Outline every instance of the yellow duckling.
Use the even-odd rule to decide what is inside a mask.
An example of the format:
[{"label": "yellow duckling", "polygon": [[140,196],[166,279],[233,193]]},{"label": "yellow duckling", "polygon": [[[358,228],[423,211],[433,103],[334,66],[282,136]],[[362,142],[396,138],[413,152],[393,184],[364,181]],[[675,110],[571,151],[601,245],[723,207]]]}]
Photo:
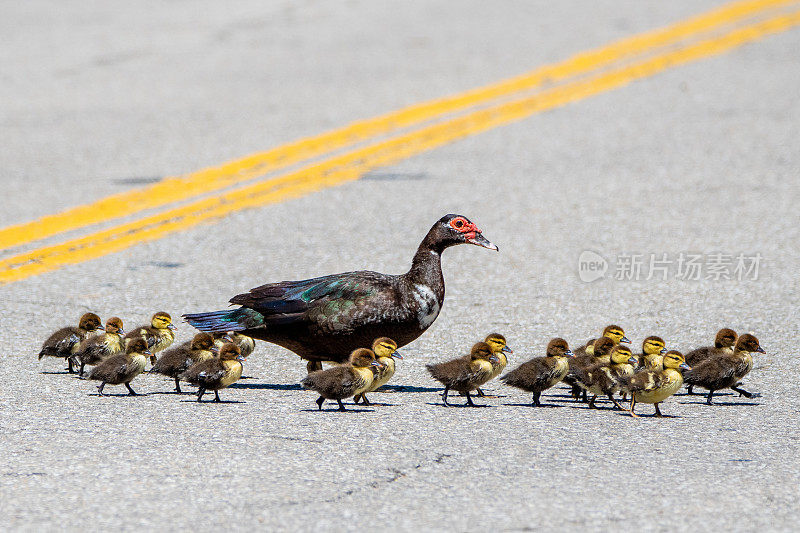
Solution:
[{"label": "yellow duckling", "polygon": [[149,349],[152,353],[151,358],[151,363],[155,365],[156,359],[155,354],[167,348],[174,342],[176,326],[172,325],[171,316],[165,312],[157,312],[152,316],[150,325],[145,325],[134,328],[124,337],[127,344],[132,338],[143,337],[146,341]]},{"label": "yellow duckling", "polygon": [[[604,337],[611,339],[615,344],[625,343],[629,343],[631,342],[625,334],[623,328],[613,324],[604,328],[601,338]],[[595,338],[589,340],[582,346],[575,350],[575,357],[579,357],[585,354],[592,355],[595,341],[599,338]]]},{"label": "yellow duckling", "polygon": [[655,416],[659,417],[663,416],[659,408],[659,404],[680,389],[683,383],[683,377],[680,370],[692,370],[685,362],[684,356],[680,352],[672,350],[663,355],[663,370],[642,370],[622,380],[621,387],[632,395],[629,412],[634,417],[639,417],[634,412],[636,402],[655,404]]},{"label": "yellow duckling", "polygon": [[[508,360],[506,354],[514,352],[508,345],[505,337],[498,333],[492,333],[485,338],[484,342],[489,345],[493,353],[497,359],[497,363],[492,363],[493,370],[488,382],[500,375],[504,370],[508,364]],[[486,395],[480,387],[476,391],[477,395],[481,397]]]},{"label": "yellow duckling", "polygon": [[93,368],[88,377],[91,380],[102,381],[97,390],[102,397],[105,384],[117,385],[124,384],[128,390],[130,395],[137,395],[130,385],[131,381],[143,371],[146,365],[146,356],[152,356],[144,339],[140,337],[128,342],[125,353],[109,357]]},{"label": "yellow duckling", "polygon": [[234,343],[240,348],[241,354],[244,358],[248,357],[254,352],[255,346],[255,340],[252,338],[237,332],[231,331],[226,332],[217,332],[213,333],[214,342],[219,350],[225,343],[230,342]]},{"label": "yellow duckling", "polygon": [[649,370],[659,370],[663,369],[663,355],[667,353],[664,340],[657,336],[648,336],[643,342],[642,349],[642,353],[637,356],[639,363],[639,369],[643,368]]},{"label": "yellow duckling", "polygon": [[500,379],[509,385],[533,393],[532,405],[537,407],[541,405],[540,400],[541,393],[561,381],[566,375],[569,369],[568,360],[573,355],[564,339],[560,338],[554,338],[548,343],[545,357],[536,357],[520,365],[515,369],[505,375]]},{"label": "yellow duckling", "polygon": [[448,391],[453,390],[465,393],[467,398],[467,405],[474,406],[470,393],[488,381],[493,371],[493,364],[497,362],[497,356],[493,354],[489,345],[483,341],[473,345],[469,357],[461,357],[441,363],[425,365],[433,378],[441,382],[445,387],[441,397],[445,406],[451,407],[447,401]]},{"label": "yellow duckling", "polygon": [[235,344],[227,343],[221,348],[217,356],[194,364],[187,370],[178,376],[178,379],[199,387],[197,394],[197,402],[201,402],[204,394],[207,390],[213,390],[215,395],[214,402],[221,402],[218,391],[229,386],[239,380],[242,374],[244,358],[241,354],[240,349]]},{"label": "yellow duckling", "polygon": [[301,382],[301,386],[305,389],[313,390],[321,394],[316,402],[320,411],[325,399],[337,400],[340,412],[346,410],[342,400],[365,392],[371,385],[382,364],[376,360],[374,351],[364,348],[360,348],[351,352],[348,363],[323,370],[312,371]]},{"label": "yellow duckling", "polygon": [[83,376],[84,369],[86,365],[96,365],[108,357],[121,353],[125,351],[123,340],[124,332],[122,320],[117,317],[113,317],[107,320],[105,328],[105,333],[92,336],[82,341],[77,348],[73,357],[79,365],[78,376]]},{"label": "yellow duckling", "polygon": [[620,388],[621,381],[634,374],[633,364],[637,361],[628,346],[616,345],[611,352],[609,364],[601,363],[579,370],[576,377],[578,385],[593,395],[589,402],[589,407],[594,409],[596,398],[601,394],[606,395],[611,402],[619,409],[624,409],[613,396]]},{"label": "yellow duckling", "polygon": [[92,334],[99,330],[103,330],[102,322],[99,316],[94,313],[86,313],[80,317],[78,327],[72,326],[68,326],[61,328],[50,335],[43,344],[38,356],[39,361],[46,356],[59,357],[67,360],[69,374],[74,372],[73,365],[74,365],[73,356],[81,342],[86,339]]},{"label": "yellow duckling", "polygon": [[396,368],[394,358],[402,359],[402,356],[398,353],[396,342],[387,337],[382,337],[375,340],[373,343],[372,349],[378,362],[382,365],[379,369],[373,380],[371,385],[362,393],[354,397],[354,402],[358,404],[360,399],[364,405],[371,405],[365,394],[375,391],[387,383],[393,377]]}]

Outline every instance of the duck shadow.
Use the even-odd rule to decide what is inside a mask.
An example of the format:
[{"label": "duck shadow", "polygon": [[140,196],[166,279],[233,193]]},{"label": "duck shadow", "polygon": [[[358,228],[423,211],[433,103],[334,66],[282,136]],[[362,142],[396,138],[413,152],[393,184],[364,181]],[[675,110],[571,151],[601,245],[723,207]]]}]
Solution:
[{"label": "duck shadow", "polygon": [[476,404],[470,405],[466,403],[460,404],[462,403],[449,403],[449,405],[445,405],[444,403],[438,402],[426,402],[427,405],[429,405],[447,408],[491,408],[495,406],[484,404]]},{"label": "duck shadow", "polygon": [[392,393],[401,392],[410,393],[442,392],[444,388],[438,387],[423,387],[407,385],[384,385],[375,392],[388,393]]},{"label": "duck shadow", "polygon": [[356,413],[375,412],[375,409],[353,408],[348,408],[343,411],[336,407],[331,408],[315,409],[310,408],[301,410],[302,412],[315,413],[329,413],[333,412],[340,413]]},{"label": "duck shadow", "polygon": [[677,415],[667,414],[663,414],[659,417],[654,413],[648,414],[636,413],[636,417],[631,416],[631,414],[627,411],[617,411],[615,414],[619,416],[627,417],[633,419],[657,420],[660,419],[680,419],[684,417]]},{"label": "duck shadow", "polygon": [[235,383],[230,386],[231,389],[249,389],[272,390],[295,391],[303,390],[299,384],[280,384],[258,383]]},{"label": "duck shadow", "polygon": [[[397,406],[397,404],[391,403],[386,403],[370,401],[370,402],[367,407],[372,406],[390,407]],[[349,405],[351,404],[346,404]]]},{"label": "duck shadow", "polygon": [[75,372],[70,372],[66,370],[62,370],[64,371],[42,371],[39,373],[46,375],[69,375],[79,377]]}]

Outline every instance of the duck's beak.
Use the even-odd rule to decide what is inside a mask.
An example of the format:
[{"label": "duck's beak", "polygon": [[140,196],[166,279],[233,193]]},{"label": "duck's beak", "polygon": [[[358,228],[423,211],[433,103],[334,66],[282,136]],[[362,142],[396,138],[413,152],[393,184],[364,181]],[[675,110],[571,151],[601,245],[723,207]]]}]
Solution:
[{"label": "duck's beak", "polygon": [[636,356],[631,356],[628,361],[628,363],[633,364],[639,363],[638,362],[638,358],[634,357]]},{"label": "duck's beak", "polygon": [[574,353],[570,350],[566,350],[564,353],[564,355],[570,357],[574,357]]},{"label": "duck's beak", "polygon": [[382,366],[380,362],[376,360],[373,360],[370,364],[371,366],[375,366],[379,368]]},{"label": "duck's beak", "polygon": [[96,330],[105,331],[105,327],[103,326],[98,326],[97,325]]},{"label": "duck's beak", "polygon": [[684,362],[679,365],[679,368],[685,370],[691,370],[691,366]]},{"label": "duck's beak", "polygon": [[756,350],[757,352],[765,354],[766,353],[764,349],[763,348],[759,346]]},{"label": "duck's beak", "polygon": [[513,353],[513,351],[510,347],[506,346],[504,346],[501,350],[501,352],[508,353]]},{"label": "duck's beak", "polygon": [[242,363],[246,361],[246,358],[244,356],[240,355],[239,356],[235,359],[241,363]]},{"label": "duck's beak", "polygon": [[662,348],[659,353],[661,355],[666,354],[668,350],[666,348]]},{"label": "duck's beak", "polygon": [[153,353],[148,349],[147,349],[142,352],[143,355],[153,356]]},{"label": "duck's beak", "polygon": [[234,333],[233,331],[229,331],[222,337],[227,341],[232,343],[235,342],[233,337]]},{"label": "duck's beak", "polygon": [[474,237],[467,237],[465,242],[499,252],[499,248],[494,244],[484,237],[481,233],[477,232]]},{"label": "duck's beak", "polygon": [[177,328],[174,324],[170,324],[166,327],[169,329],[173,330],[177,330]]},{"label": "duck's beak", "polygon": [[212,354],[217,355],[219,354],[219,348],[215,346],[212,346],[209,351],[211,351]]},{"label": "duck's beak", "polygon": [[395,351],[391,354],[391,358],[392,357],[399,359],[403,359],[402,355],[398,352],[400,351]]},{"label": "duck's beak", "polygon": [[125,333],[124,329],[120,328],[119,328],[117,332],[118,335],[124,336],[125,334]]},{"label": "duck's beak", "polygon": [[495,363],[499,363],[499,359],[494,355],[492,355],[489,359],[490,362]]},{"label": "duck's beak", "polygon": [[622,343],[631,343],[630,339],[623,335],[619,342]]}]

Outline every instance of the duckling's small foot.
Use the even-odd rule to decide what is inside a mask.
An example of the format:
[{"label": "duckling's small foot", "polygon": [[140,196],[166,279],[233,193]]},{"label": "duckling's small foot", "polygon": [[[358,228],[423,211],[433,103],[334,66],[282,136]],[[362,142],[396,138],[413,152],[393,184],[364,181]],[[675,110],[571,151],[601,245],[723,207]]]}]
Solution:
[{"label": "duckling's small foot", "polygon": [[696,394],[693,392],[693,385],[688,385],[687,392],[688,395],[692,395]]},{"label": "duckling's small foot", "polygon": [[337,400],[339,406],[339,410],[342,411],[346,411],[346,409],[343,402],[341,400]]},{"label": "duckling's small foot", "polygon": [[316,400],[316,402],[318,405],[318,410],[322,410],[323,402],[324,404],[325,398],[321,396]]},{"label": "duckling's small foot", "polygon": [[444,404],[446,407],[450,407],[450,405],[447,400],[449,389],[450,388],[446,387],[445,388],[442,394],[442,400]]},{"label": "duckling's small foot", "polygon": [[219,396],[218,391],[215,390],[214,393],[215,393],[215,397],[214,402],[221,402],[221,400]]},{"label": "duckling's small foot", "polygon": [[581,401],[585,403],[588,401],[588,395],[585,389],[583,389],[581,395]]},{"label": "duckling's small foot", "polygon": [[597,396],[595,395],[594,394],[590,400],[589,399],[589,403],[588,407],[591,409],[596,408],[595,403]]},{"label": "duckling's small foot", "polygon": [[78,376],[82,379],[84,378],[83,374],[85,366],[85,363],[82,362],[80,365],[78,372]]},{"label": "duckling's small foot", "polygon": [[66,370],[71,374],[74,373],[73,364],[73,360],[72,358],[68,358],[66,359],[68,366]]},{"label": "duckling's small foot", "polygon": [[712,400],[714,391],[709,391],[708,396],[707,394],[707,399],[706,401],[707,405],[713,405],[713,401]]},{"label": "duckling's small foot", "polygon": [[129,392],[129,395],[134,396],[138,395],[132,388],[129,383],[125,383],[125,385]]},{"label": "duckling's small foot", "polygon": [[660,410],[659,408],[659,404],[657,403],[654,404],[655,410],[655,415],[653,416],[659,417],[663,417],[663,415]]},{"label": "duckling's small foot", "polygon": [[364,394],[361,394],[360,397],[361,401],[363,405],[371,405],[371,403]]},{"label": "duckling's small foot", "polygon": [[103,390],[105,385],[105,382],[101,382],[101,384],[96,388],[98,388],[98,392],[100,396],[104,396]]},{"label": "duckling's small foot", "polygon": [[[477,391],[477,396],[481,397],[485,397],[486,396],[482,389],[480,388],[478,388]],[[469,397],[469,393],[467,393],[468,398]]]},{"label": "duckling's small foot", "polygon": [[640,416],[634,413],[635,404],[636,406],[635,396],[632,396],[631,400],[630,407],[627,411],[633,418],[637,418]]},{"label": "duckling's small foot", "polygon": [[175,383],[175,390],[178,394],[182,394],[182,391],[179,383],[179,379],[177,377],[174,379]]},{"label": "duckling's small foot", "polygon": [[537,407],[541,406],[540,401],[540,397],[541,393],[533,393],[533,395],[532,406]]},{"label": "duckling's small foot", "polygon": [[197,392],[197,402],[201,402],[202,400],[202,398],[205,392],[205,389],[203,388],[199,388],[199,389]]},{"label": "duckling's small foot", "polygon": [[615,408],[621,410],[625,410],[613,396],[614,395],[609,395],[609,399],[611,400],[614,405]]},{"label": "duckling's small foot", "polygon": [[307,366],[307,370],[309,374],[313,372],[318,370],[322,370],[322,363],[319,361],[308,361]]},{"label": "duckling's small foot", "polygon": [[734,386],[730,388],[739,393],[739,397],[743,396],[749,399],[756,398],[760,396],[760,394],[756,393],[751,393],[745,390],[738,387],[739,386]]},{"label": "duckling's small foot", "polygon": [[469,391],[466,392],[467,401],[467,405],[470,406],[474,407],[475,405],[473,402]]}]

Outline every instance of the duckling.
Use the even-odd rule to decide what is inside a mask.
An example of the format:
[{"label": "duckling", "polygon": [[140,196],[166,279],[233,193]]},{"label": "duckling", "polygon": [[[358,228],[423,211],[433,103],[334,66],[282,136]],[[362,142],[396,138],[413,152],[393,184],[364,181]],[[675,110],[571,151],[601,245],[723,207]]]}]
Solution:
[{"label": "duckling", "polygon": [[74,362],[72,358],[80,343],[98,330],[103,330],[102,322],[99,316],[90,312],[81,316],[77,327],[73,326],[67,326],[57,330],[49,336],[43,344],[38,356],[39,361],[45,356],[58,357],[65,359],[68,365],[69,374],[74,372],[73,366]]},{"label": "duckling", "polygon": [[624,409],[613,396],[620,388],[620,381],[634,374],[634,365],[637,361],[629,347],[617,344],[611,351],[609,363],[599,363],[585,368],[581,368],[577,374],[576,379],[579,386],[593,394],[588,407],[593,408],[598,395],[603,394],[607,396],[618,409]]},{"label": "duckling", "polygon": [[398,353],[396,342],[387,337],[382,337],[377,339],[373,342],[372,349],[378,361],[382,366],[374,377],[371,385],[362,393],[354,397],[354,402],[358,404],[360,399],[364,405],[371,405],[365,394],[376,390],[386,384],[393,376],[396,368],[394,358],[402,359],[402,356]]},{"label": "duckling", "polygon": [[197,362],[184,372],[178,375],[178,379],[188,382],[198,387],[197,402],[201,402],[206,390],[213,390],[215,395],[214,402],[221,402],[218,391],[229,386],[239,380],[242,374],[244,358],[238,346],[232,343],[226,343],[220,348],[217,357]]},{"label": "duckling", "polygon": [[79,376],[83,376],[85,365],[96,365],[108,357],[124,352],[125,348],[123,342],[123,337],[125,334],[122,320],[116,316],[106,320],[105,333],[97,335],[91,336],[80,343],[75,352],[73,358],[80,366],[78,372]]},{"label": "duckling", "polygon": [[124,384],[132,396],[137,394],[131,387],[130,382],[144,370],[146,363],[146,356],[153,356],[148,348],[145,340],[140,337],[129,341],[126,347],[125,353],[114,355],[104,360],[94,367],[87,379],[101,381],[97,391],[103,397],[103,389],[106,384],[116,385]]},{"label": "duckling", "polygon": [[211,359],[219,353],[211,334],[205,333],[198,333],[191,341],[185,342],[178,346],[165,351],[149,371],[153,373],[158,373],[173,378],[175,382],[175,390],[178,394],[182,393],[178,376],[190,368],[194,364]]},{"label": "duckling", "polygon": [[[485,338],[484,342],[488,344],[498,360],[497,363],[492,364],[493,370],[488,382],[501,374],[508,364],[507,353],[513,353],[513,350],[507,346],[507,342],[505,337],[498,333],[492,333]],[[480,387],[476,391],[477,395],[484,398],[486,395]]]},{"label": "duckling", "polygon": [[[722,328],[716,334],[714,346],[708,346],[695,349],[686,354],[686,361],[688,365],[695,366],[707,358],[723,354],[733,354],[734,349],[737,339],[737,333],[733,330],[729,328]],[[693,389],[693,385],[688,385],[687,394],[694,394]]]},{"label": "duckling", "polygon": [[621,389],[632,395],[629,412],[632,417],[639,417],[634,412],[636,402],[649,403],[655,404],[655,416],[659,417],[663,416],[659,408],[660,403],[680,389],[683,383],[683,377],[680,370],[691,370],[690,366],[686,364],[684,356],[680,352],[672,350],[665,353],[662,362],[663,368],[659,370],[650,370],[645,368],[632,375],[621,378]]},{"label": "duckling", "polygon": [[577,382],[577,374],[584,369],[597,364],[606,364],[610,363],[610,356],[611,352],[616,345],[613,339],[604,336],[595,340],[590,353],[585,353],[581,356],[576,355],[568,360],[569,369],[567,374],[562,381],[572,387],[571,395],[575,400],[588,401],[586,390],[581,388]]},{"label": "duckling", "polygon": [[706,403],[711,405],[714,392],[721,389],[730,388],[748,398],[753,398],[758,396],[739,387],[741,380],[751,371],[753,364],[752,353],[765,353],[758,340],[754,335],[748,334],[739,335],[732,354],[726,353],[715,354],[693,366],[691,370],[686,372],[683,377],[685,382],[690,385],[697,385],[709,390]]},{"label": "duckling", "polygon": [[566,375],[569,369],[568,358],[573,356],[566,341],[561,338],[554,338],[547,345],[545,357],[536,357],[520,365],[515,369],[504,375],[501,379],[508,385],[533,393],[532,406],[540,407],[540,397],[542,392],[560,382]]},{"label": "duckling", "polygon": [[484,342],[478,342],[472,348],[469,357],[462,357],[445,362],[425,366],[434,378],[446,386],[442,394],[442,399],[445,406],[450,407],[447,398],[450,389],[465,393],[467,398],[467,405],[475,407],[469,391],[475,390],[489,380],[493,371],[493,365],[498,362],[497,356],[493,354],[490,346]]},{"label": "duckling", "polygon": [[[630,343],[630,341],[625,335],[623,328],[613,324],[606,327],[603,331],[601,337],[606,337],[614,341],[614,344],[626,343]],[[585,354],[591,355],[593,350],[594,342],[599,339],[596,338],[588,340],[585,344],[574,351],[575,357],[580,357]]]},{"label": "duckling", "polygon": [[638,369],[656,370],[660,370],[664,367],[662,365],[663,355],[667,353],[664,340],[657,336],[648,336],[643,342],[642,349],[642,353],[637,355],[638,363]]},{"label": "duckling", "polygon": [[151,363],[155,365],[156,359],[155,354],[167,348],[174,342],[176,326],[172,324],[170,315],[165,312],[157,312],[152,316],[150,325],[145,325],[135,328],[128,333],[125,337],[126,342],[133,338],[140,337],[144,337],[147,342],[149,348],[153,354],[151,357]]},{"label": "duckling", "polygon": [[374,351],[361,347],[351,352],[348,363],[340,366],[335,366],[325,370],[319,370],[311,372],[301,382],[302,388],[317,391],[320,395],[316,402],[320,411],[325,399],[337,400],[340,412],[346,410],[342,400],[346,398],[362,394],[369,389],[381,367],[381,363],[376,360]]},{"label": "duckling", "polygon": [[227,332],[216,332],[212,334],[217,348],[221,348],[226,342],[231,342],[235,344],[240,348],[242,356],[245,358],[249,357],[254,351],[255,347],[255,341],[253,338],[234,331],[229,331]]}]

